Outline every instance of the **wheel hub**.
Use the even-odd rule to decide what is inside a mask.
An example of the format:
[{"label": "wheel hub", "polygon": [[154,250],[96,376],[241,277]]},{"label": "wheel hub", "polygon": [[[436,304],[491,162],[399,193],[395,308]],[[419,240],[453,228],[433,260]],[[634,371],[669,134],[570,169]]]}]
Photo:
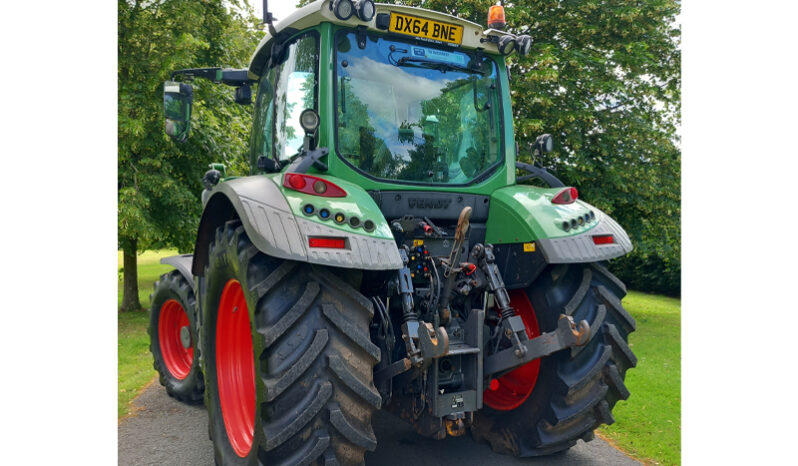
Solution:
[{"label": "wheel hub", "polygon": [[190,332],[188,326],[183,326],[180,330],[180,337],[183,347],[187,349],[191,347],[191,341]]},{"label": "wheel hub", "polygon": [[[191,370],[193,362],[193,348],[188,330],[189,322],[188,316],[180,303],[174,299],[169,299],[161,307],[159,315],[158,332],[158,337],[161,356],[168,372],[177,380],[182,380],[186,378]],[[188,339],[184,339],[184,329]]]}]

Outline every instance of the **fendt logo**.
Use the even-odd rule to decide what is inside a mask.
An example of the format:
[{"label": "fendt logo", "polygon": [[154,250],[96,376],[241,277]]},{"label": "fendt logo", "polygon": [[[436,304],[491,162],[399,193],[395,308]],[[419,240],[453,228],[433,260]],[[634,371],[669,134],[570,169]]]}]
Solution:
[{"label": "fendt logo", "polygon": [[408,198],[408,204],[410,208],[429,209],[447,209],[451,201],[450,199],[435,199],[413,198]]}]

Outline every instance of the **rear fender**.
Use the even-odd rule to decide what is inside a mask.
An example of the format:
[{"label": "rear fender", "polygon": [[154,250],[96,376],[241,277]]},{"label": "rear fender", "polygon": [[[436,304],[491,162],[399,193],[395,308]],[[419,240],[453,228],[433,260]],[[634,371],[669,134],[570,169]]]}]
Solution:
[{"label": "rear fender", "polygon": [[[568,204],[554,204],[550,201],[563,188],[542,188],[524,185],[515,185],[495,190],[491,197],[489,218],[487,223],[486,242],[497,244],[520,243],[535,243],[535,247],[529,246],[527,250],[539,249],[548,264],[571,263],[581,263],[603,261],[624,255],[632,251],[633,246],[626,232],[610,217],[595,207],[581,200]],[[595,244],[593,236],[612,235],[614,240],[612,244]],[[565,222],[570,226],[567,230],[564,226]]]},{"label": "rear fender", "polygon": [[[207,246],[213,239],[216,229],[227,221],[238,218],[254,246],[265,254],[278,258],[353,269],[387,270],[400,268],[402,263],[386,221],[372,199],[362,188],[332,177],[323,177],[342,187],[349,194],[343,198],[327,198],[302,194],[285,189],[281,184],[283,174],[273,174],[236,178],[217,184],[209,194],[200,223],[192,269],[193,275],[202,275],[207,259]],[[338,225],[330,217],[325,221],[316,216],[303,215],[301,209],[311,198],[319,210],[326,206],[333,214],[338,211],[367,213],[361,218],[372,220],[375,224],[375,230],[369,234],[361,228],[350,228],[348,224]],[[346,249],[309,248],[308,241],[309,236],[339,237],[346,239]]]},{"label": "rear fender", "polygon": [[178,270],[191,286],[193,291],[195,287],[193,275],[191,270],[193,258],[193,254],[185,254],[181,255],[173,256],[162,258],[160,261],[161,264],[169,265]]}]

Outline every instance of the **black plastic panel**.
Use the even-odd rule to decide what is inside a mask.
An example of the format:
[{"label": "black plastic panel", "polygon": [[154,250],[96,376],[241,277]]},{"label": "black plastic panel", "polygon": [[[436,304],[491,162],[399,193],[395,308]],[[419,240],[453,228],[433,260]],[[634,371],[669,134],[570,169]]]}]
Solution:
[{"label": "black plastic panel", "polygon": [[388,221],[405,215],[409,215],[419,218],[428,217],[435,220],[457,221],[462,210],[466,206],[471,206],[473,210],[470,222],[475,223],[483,223],[487,221],[489,211],[490,197],[481,195],[453,193],[406,191],[371,191],[370,193]]},{"label": "black plastic panel", "polygon": [[526,288],[536,279],[545,268],[547,264],[543,255],[538,245],[534,243],[534,251],[525,251],[523,243],[506,244],[494,245],[494,254],[496,258],[496,263],[502,276],[506,289]]}]

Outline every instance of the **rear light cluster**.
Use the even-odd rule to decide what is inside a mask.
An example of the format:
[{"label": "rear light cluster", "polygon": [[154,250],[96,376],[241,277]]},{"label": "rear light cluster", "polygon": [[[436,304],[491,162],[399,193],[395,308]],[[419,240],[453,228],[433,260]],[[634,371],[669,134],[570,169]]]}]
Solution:
[{"label": "rear light cluster", "polygon": [[367,232],[373,232],[376,227],[375,223],[371,220],[361,221],[360,217],[354,216],[348,217],[342,212],[331,213],[329,209],[325,208],[318,209],[313,204],[307,203],[302,208],[302,212],[307,216],[317,215],[324,221],[332,219],[335,223],[340,225],[347,224],[353,229],[362,228]]},{"label": "rear light cluster", "polygon": [[289,189],[307,194],[324,197],[344,197],[348,195],[342,188],[331,182],[311,175],[295,173],[286,173],[283,178],[283,186]]},{"label": "rear light cluster", "polygon": [[578,191],[575,187],[570,187],[562,190],[556,194],[553,198],[551,202],[554,204],[564,205],[565,204],[570,204],[574,202],[578,199]]},{"label": "rear light cluster", "polygon": [[595,214],[592,210],[589,212],[579,216],[568,221],[563,221],[562,226],[563,230],[568,231],[585,225],[595,220]]}]

